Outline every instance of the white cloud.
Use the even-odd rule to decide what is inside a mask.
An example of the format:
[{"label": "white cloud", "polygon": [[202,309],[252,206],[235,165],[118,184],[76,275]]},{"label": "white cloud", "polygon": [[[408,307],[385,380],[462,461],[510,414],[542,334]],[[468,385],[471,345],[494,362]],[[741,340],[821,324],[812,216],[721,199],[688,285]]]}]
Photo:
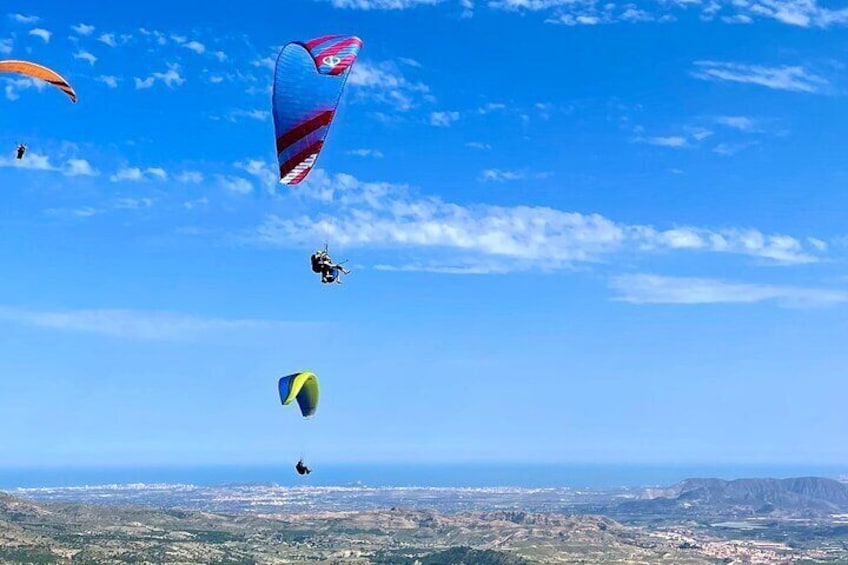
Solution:
[{"label": "white cloud", "polygon": [[272,71],[275,67],[276,58],[273,56],[266,56],[266,57],[253,60],[250,64],[257,67],[263,67]]},{"label": "white cloud", "polygon": [[74,54],[74,58],[87,61],[92,65],[97,61],[97,57],[90,53],[84,50],[80,50]]},{"label": "white cloud", "polygon": [[258,179],[260,183],[264,186],[269,193],[275,193],[279,179],[276,165],[271,165],[259,159],[248,159],[234,163],[236,168],[244,171]]},{"label": "white cloud", "polygon": [[0,156],[0,167],[12,167],[22,169],[45,171],[57,171],[61,169],[50,162],[50,158],[46,155],[39,154],[30,150],[24,159],[18,160],[12,157]]},{"label": "white cloud", "polygon": [[33,36],[38,37],[44,41],[45,43],[49,43],[52,33],[45,29],[41,28],[37,28],[30,31],[29,34]]},{"label": "white cloud", "polygon": [[848,302],[848,291],[758,284],[734,283],[712,279],[681,277],[671,277],[648,274],[614,276],[609,285],[619,293],[618,300],[639,304],[682,304],[755,303],[774,300],[785,306],[799,307],[806,306],[821,306]]},{"label": "white cloud", "polygon": [[713,150],[717,154],[729,156],[734,155],[748,148],[757,144],[756,142],[729,143],[725,142],[717,145]]},{"label": "white cloud", "polygon": [[201,197],[201,198],[189,201],[184,202],[183,205],[185,208],[190,210],[202,206],[207,205],[209,201],[207,197]]},{"label": "white cloud", "polygon": [[347,154],[362,157],[368,157],[381,158],[385,156],[381,151],[372,149],[354,149],[346,152]]},{"label": "white cloud", "polygon": [[479,142],[467,142],[465,145],[470,148],[483,150],[487,150],[492,148],[491,144]]},{"label": "white cloud", "polygon": [[137,89],[142,89],[151,88],[157,80],[163,83],[170,88],[183,85],[187,80],[180,75],[180,66],[177,64],[167,64],[168,70],[164,72],[155,72],[150,76],[145,79],[135,78],[135,84]]},{"label": "white cloud", "polygon": [[480,176],[480,180],[486,181],[501,182],[525,179],[525,174],[517,171],[508,171],[497,169],[487,169],[482,172]]},{"label": "white cloud", "polygon": [[0,54],[10,54],[13,50],[13,41],[10,39],[0,39]]},{"label": "white cloud", "polygon": [[716,118],[716,122],[727,127],[728,127],[742,131],[752,131],[755,127],[755,121],[749,117],[741,116],[721,116]]},{"label": "white cloud", "polygon": [[110,176],[110,180],[113,182],[128,181],[139,181],[144,179],[143,171],[140,168],[134,167],[132,168],[125,168]]},{"label": "white cloud", "polygon": [[353,66],[348,83],[368,99],[393,106],[396,110],[407,111],[419,106],[420,98],[427,98],[429,94],[429,87],[422,83],[409,81],[401,74],[393,63],[387,62],[374,64],[366,61],[360,61]]},{"label": "white cloud", "polygon": [[5,92],[7,99],[14,101],[20,98],[19,91],[33,88],[39,91],[43,91],[46,87],[46,83],[42,81],[38,81],[28,78],[0,78],[5,83]]},{"label": "white cloud", "polygon": [[435,5],[440,3],[445,0],[329,0],[334,7],[341,8],[359,10],[402,10],[425,5]]},{"label": "white cloud", "polygon": [[166,180],[168,176],[165,170],[161,168],[148,168],[145,172],[149,175],[157,179],[162,180]]},{"label": "white cloud", "polygon": [[664,147],[677,148],[687,147],[687,141],[685,137],[679,136],[655,136],[653,137],[637,137],[635,141],[642,143]]},{"label": "white cloud", "polygon": [[136,89],[144,89],[151,88],[155,81],[154,77],[149,77],[145,79],[141,79],[137,77],[134,80]]},{"label": "white cloud", "polygon": [[167,44],[167,36],[163,33],[159,31],[155,30],[149,30],[145,28],[140,28],[139,31],[142,35],[153,40],[157,44],[161,46]]},{"label": "white cloud", "polygon": [[247,118],[262,121],[267,121],[270,117],[270,112],[265,110],[255,109],[249,110],[237,109],[230,112],[230,119],[234,121],[239,118]]},{"label": "white cloud", "polygon": [[506,104],[497,102],[499,103],[488,103],[478,109],[477,112],[482,115],[485,115],[497,111],[506,110]]},{"label": "white cloud", "polygon": [[138,210],[144,208],[151,208],[154,202],[149,198],[119,198],[115,204],[115,208],[120,209]]},{"label": "white cloud", "polygon": [[80,35],[85,36],[91,35],[95,29],[95,27],[91,25],[83,24],[82,23],[77,25],[72,26],[71,29],[75,32]]},{"label": "white cloud", "polygon": [[250,331],[277,331],[311,324],[290,323],[266,320],[206,318],[171,312],[140,311],[113,309],[50,311],[37,311],[13,307],[0,307],[0,320],[23,325],[59,331],[95,334],[114,338],[151,341],[177,341],[198,339],[211,334]]},{"label": "white cloud", "polygon": [[26,24],[34,24],[41,20],[38,16],[30,15],[26,15],[17,13],[15,14],[10,14],[10,18],[19,23]]},{"label": "white cloud", "polygon": [[460,118],[459,112],[453,111],[438,111],[436,112],[431,112],[430,117],[430,124],[437,127],[448,127]]},{"label": "white cloud", "polygon": [[220,185],[225,189],[232,192],[240,194],[250,194],[253,190],[253,186],[251,182],[241,177],[226,175],[217,175],[216,177]]},{"label": "white cloud", "polygon": [[117,88],[119,79],[117,77],[109,75],[100,75],[95,80],[104,84],[111,88]]},{"label": "white cloud", "polygon": [[104,33],[99,36],[98,41],[99,41],[111,47],[116,47],[118,44],[115,34],[111,33]]},{"label": "white cloud", "polygon": [[816,0],[675,0],[670,2],[650,3],[638,8],[634,3],[601,3],[591,0],[492,0],[487,4],[491,9],[518,12],[528,11],[532,12],[549,11],[553,13],[544,21],[549,23],[569,25],[586,25],[609,24],[620,22],[634,23],[647,22],[676,22],[675,11],[685,12],[693,9],[700,9],[702,20],[713,21],[719,12],[732,13],[721,17],[721,21],[732,24],[749,23],[755,18],[769,18],[788,25],[803,27],[825,27],[848,24],[848,8],[831,9],[820,6]]},{"label": "white cloud", "polygon": [[757,85],[773,89],[798,92],[815,93],[821,92],[830,83],[826,79],[811,73],[801,66],[769,67],[728,62],[699,61],[694,64],[700,69],[691,73],[695,78],[711,81],[724,81]]},{"label": "white cloud", "polygon": [[43,213],[53,216],[67,216],[69,215],[78,218],[87,218],[104,213],[104,210],[87,206],[76,208],[56,208],[46,209]]},{"label": "white cloud", "polygon": [[202,43],[194,40],[184,44],[183,47],[184,47],[195,52],[195,53],[202,54],[205,52],[206,48]]},{"label": "white cloud", "polygon": [[689,133],[694,140],[698,141],[702,141],[714,135],[713,131],[702,128],[686,128]]},{"label": "white cloud", "polygon": [[752,229],[712,229],[686,226],[658,229],[651,226],[620,224],[597,214],[584,214],[534,206],[507,207],[483,205],[458,205],[430,197],[416,197],[403,185],[363,182],[349,175],[329,176],[320,168],[313,172],[296,193],[296,197],[311,199],[327,209],[309,216],[271,216],[254,232],[246,236],[249,241],[282,246],[303,245],[316,238],[329,238],[346,247],[407,248],[426,254],[436,253],[441,258],[435,263],[441,267],[449,259],[451,267],[479,266],[481,260],[489,261],[501,270],[537,269],[542,258],[546,269],[566,268],[576,263],[611,260],[615,254],[642,255],[675,252],[734,254],[782,265],[810,263],[820,260],[820,250],[807,241],[784,235],[768,235]]},{"label": "white cloud", "polygon": [[18,160],[12,157],[0,157],[0,167],[8,167],[29,170],[59,172],[67,176],[95,176],[99,174],[85,159],[72,158],[60,165],[54,164],[47,155],[36,153],[30,150],[24,159]]},{"label": "white cloud", "polygon": [[87,160],[74,158],[67,161],[66,166],[65,174],[69,176],[96,176],[99,174],[91,165]]},{"label": "white cloud", "polygon": [[203,182],[203,177],[202,173],[195,171],[185,171],[176,177],[179,182],[187,184],[198,184]]},{"label": "white cloud", "polygon": [[143,169],[136,167],[128,167],[121,169],[110,177],[110,181],[115,182],[121,182],[126,181],[137,182],[150,179],[154,179],[162,181],[168,178],[167,172],[164,169],[156,167],[150,167]]},{"label": "white cloud", "polygon": [[228,57],[226,53],[222,51],[216,51],[214,54],[215,58],[220,62],[224,62],[228,60]]}]

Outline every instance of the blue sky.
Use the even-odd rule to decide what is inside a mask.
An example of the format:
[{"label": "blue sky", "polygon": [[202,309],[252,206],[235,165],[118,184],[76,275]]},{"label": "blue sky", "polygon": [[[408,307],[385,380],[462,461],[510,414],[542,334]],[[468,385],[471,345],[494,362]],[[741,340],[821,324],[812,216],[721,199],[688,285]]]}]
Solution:
[{"label": "blue sky", "polygon": [[[1,77],[0,276],[0,460],[6,466],[108,464],[289,463],[306,446],[313,461],[502,461],[692,463],[845,462],[848,273],[846,68],[848,9],[809,0],[678,1],[633,3],[544,0],[359,0],[211,3],[199,11],[156,0],[117,7],[84,0],[41,4],[35,12],[2,14],[0,55],[48,64],[69,79],[80,97],[74,106],[60,93],[11,76]],[[292,189],[277,185],[270,108],[271,61],[282,44],[330,33],[356,34],[365,41],[319,164],[306,183]],[[304,368],[318,372],[324,390],[318,417],[305,424],[276,398],[276,377]],[[325,241],[355,269],[342,287],[323,287],[308,269],[308,254]],[[13,159],[15,143],[28,142],[29,154],[21,164]]]}]

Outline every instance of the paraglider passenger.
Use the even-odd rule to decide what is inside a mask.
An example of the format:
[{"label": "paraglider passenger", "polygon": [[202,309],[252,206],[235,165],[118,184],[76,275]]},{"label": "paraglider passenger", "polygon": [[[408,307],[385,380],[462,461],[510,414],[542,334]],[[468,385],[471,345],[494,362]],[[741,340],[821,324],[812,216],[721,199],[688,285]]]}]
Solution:
[{"label": "paraglider passenger", "polygon": [[20,161],[24,156],[26,152],[27,147],[26,144],[19,144],[17,148],[16,157]]},{"label": "paraglider passenger", "polygon": [[335,282],[342,285],[342,280],[338,277],[340,272],[344,274],[349,274],[350,271],[345,269],[340,265],[330,265],[322,274],[322,283],[328,284]]},{"label": "paraglider passenger", "polygon": [[303,462],[301,458],[296,465],[296,469],[299,475],[307,475],[311,473],[311,469],[309,469]]}]

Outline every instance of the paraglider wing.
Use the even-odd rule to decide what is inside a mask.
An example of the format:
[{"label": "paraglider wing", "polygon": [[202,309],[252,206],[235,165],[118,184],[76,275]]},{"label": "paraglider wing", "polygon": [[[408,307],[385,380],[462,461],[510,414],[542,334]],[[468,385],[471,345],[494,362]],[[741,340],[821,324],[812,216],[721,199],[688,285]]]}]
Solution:
[{"label": "paraglider wing", "polygon": [[300,372],[280,378],[278,385],[281,402],[284,405],[288,405],[296,399],[300,408],[303,417],[308,418],[315,414],[317,407],[319,395],[318,379],[312,372]]},{"label": "paraglider wing", "polygon": [[280,182],[287,185],[296,185],[305,179],[314,165],[323,146],[350,71],[362,46],[362,40],[353,36],[325,36],[306,42],[291,42],[281,50],[275,66],[272,102]]},{"label": "paraglider wing", "polygon": [[4,60],[0,62],[0,72],[14,73],[41,80],[47,82],[63,91],[69,97],[73,103],[77,103],[77,96],[74,90],[68,82],[56,72],[46,67],[31,62],[16,60]]}]

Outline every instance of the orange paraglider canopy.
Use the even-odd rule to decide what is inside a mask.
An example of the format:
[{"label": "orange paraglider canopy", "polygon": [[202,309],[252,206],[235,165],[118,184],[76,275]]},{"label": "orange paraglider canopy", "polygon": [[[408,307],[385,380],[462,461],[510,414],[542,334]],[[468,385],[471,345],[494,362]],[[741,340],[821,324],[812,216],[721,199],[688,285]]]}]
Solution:
[{"label": "orange paraglider canopy", "polygon": [[5,72],[19,74],[44,81],[60,89],[70,98],[73,103],[77,103],[77,96],[74,90],[71,86],[64,78],[54,71],[46,67],[30,62],[18,60],[2,60],[0,63],[0,73]]}]

